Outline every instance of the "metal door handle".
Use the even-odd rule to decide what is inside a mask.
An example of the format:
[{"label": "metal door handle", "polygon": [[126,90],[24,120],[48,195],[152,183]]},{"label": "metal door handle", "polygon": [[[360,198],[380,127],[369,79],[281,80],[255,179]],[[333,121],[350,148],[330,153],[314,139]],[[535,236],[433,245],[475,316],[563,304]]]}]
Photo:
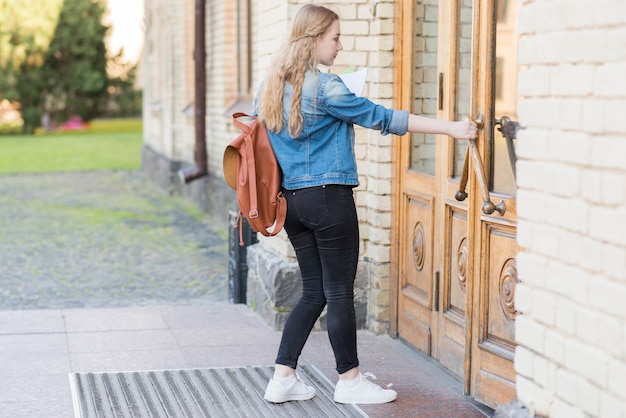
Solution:
[{"label": "metal door handle", "polygon": [[[466,152],[458,191],[455,194],[455,198],[459,201],[463,201],[467,197],[466,188],[468,177],[469,155],[471,155],[474,169],[478,182],[483,201],[482,209],[483,213],[489,215],[496,211],[503,217],[506,210],[505,202],[502,199],[498,204],[494,204],[490,199],[489,192],[484,172],[484,166],[481,158],[479,154],[475,139],[469,141],[469,145]],[[474,121],[477,125],[478,129],[482,130],[484,126],[484,116],[480,113]]]},{"label": "metal door handle", "polygon": [[513,121],[507,116],[503,116],[496,120],[494,124],[499,125],[498,131],[502,133],[502,135],[505,139],[509,161],[512,168],[514,177],[516,178],[516,170],[515,170],[517,158],[513,141],[516,137],[517,132],[521,129],[524,129],[520,126],[519,122]]}]

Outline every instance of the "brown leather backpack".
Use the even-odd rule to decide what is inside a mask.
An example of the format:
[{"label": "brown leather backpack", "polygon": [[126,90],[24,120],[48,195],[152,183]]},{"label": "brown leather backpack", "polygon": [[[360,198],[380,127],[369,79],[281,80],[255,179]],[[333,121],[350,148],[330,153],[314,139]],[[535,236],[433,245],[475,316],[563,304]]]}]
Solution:
[{"label": "brown leather backpack", "polygon": [[[240,211],[237,226],[241,228],[241,214],[245,217],[253,230],[267,236],[272,236],[277,234],[282,230],[286,216],[286,200],[281,191],[282,172],[270,143],[265,125],[255,117],[242,113],[236,113],[232,116],[234,124],[242,133],[226,147],[223,159],[223,168],[225,180],[230,187],[236,190],[238,203]],[[240,118],[249,118],[249,123],[244,123]],[[243,244],[240,229],[240,246]]]}]

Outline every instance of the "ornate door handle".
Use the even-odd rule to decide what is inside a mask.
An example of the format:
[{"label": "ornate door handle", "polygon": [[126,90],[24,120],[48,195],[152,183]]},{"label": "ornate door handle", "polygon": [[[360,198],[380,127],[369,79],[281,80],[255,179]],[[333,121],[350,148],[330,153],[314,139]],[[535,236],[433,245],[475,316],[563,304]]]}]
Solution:
[{"label": "ornate door handle", "polygon": [[[466,152],[458,190],[455,194],[455,198],[459,201],[463,201],[467,196],[466,189],[468,177],[469,155],[471,155],[474,169],[478,182],[483,202],[482,210],[484,214],[490,215],[496,210],[502,217],[506,210],[505,202],[502,200],[497,204],[493,203],[490,198],[484,171],[484,166],[476,144],[476,140],[469,140],[469,145]],[[479,130],[482,130],[484,126],[484,116],[480,113],[474,121],[477,125]]]}]

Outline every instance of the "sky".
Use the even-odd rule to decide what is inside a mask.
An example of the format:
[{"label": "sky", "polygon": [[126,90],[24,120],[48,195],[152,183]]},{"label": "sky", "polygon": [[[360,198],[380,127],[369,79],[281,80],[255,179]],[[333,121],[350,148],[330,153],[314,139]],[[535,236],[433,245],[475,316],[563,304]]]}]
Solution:
[{"label": "sky", "polygon": [[124,50],[124,60],[133,63],[137,62],[140,56],[144,40],[144,26],[143,22],[144,0],[107,0],[109,7],[109,18],[104,23],[112,25],[112,29],[109,40],[109,49],[111,54],[115,55],[123,46]]}]

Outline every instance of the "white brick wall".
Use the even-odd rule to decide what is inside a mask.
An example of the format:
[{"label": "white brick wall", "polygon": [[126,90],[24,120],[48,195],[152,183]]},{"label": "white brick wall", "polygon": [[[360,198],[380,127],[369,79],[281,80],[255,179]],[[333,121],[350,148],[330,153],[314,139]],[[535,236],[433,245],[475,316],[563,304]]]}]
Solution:
[{"label": "white brick wall", "polygon": [[517,348],[515,362],[518,398],[535,407],[536,415],[555,417],[626,417],[626,257],[626,38],[626,3],[622,0],[521,0],[518,85],[520,122],[527,128],[518,134],[518,241],[523,250],[517,257],[520,283],[516,292],[516,305],[521,313],[516,322]]}]

